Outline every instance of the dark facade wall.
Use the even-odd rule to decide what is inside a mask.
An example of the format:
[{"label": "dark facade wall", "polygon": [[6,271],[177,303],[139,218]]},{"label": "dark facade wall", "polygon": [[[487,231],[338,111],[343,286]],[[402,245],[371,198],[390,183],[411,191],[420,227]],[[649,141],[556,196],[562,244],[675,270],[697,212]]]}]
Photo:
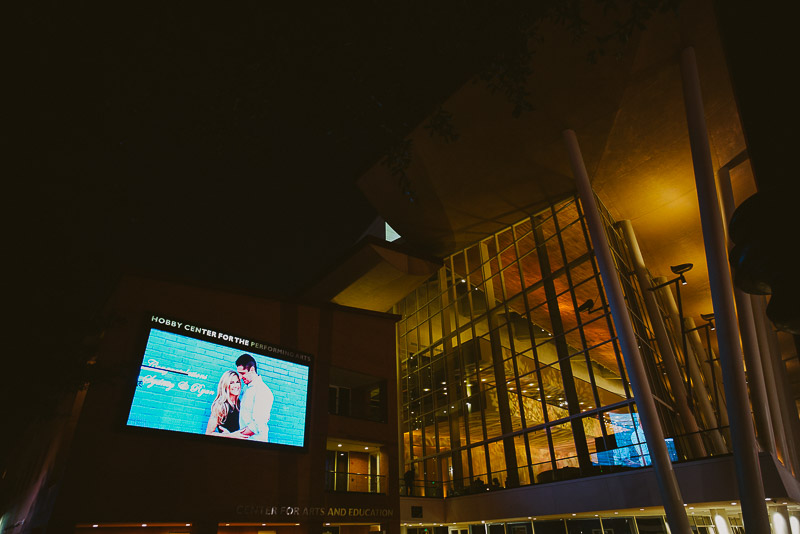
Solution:
[{"label": "dark facade wall", "polygon": [[[399,529],[398,434],[397,418],[398,412],[397,395],[395,323],[396,317],[379,314],[332,313],[330,326],[331,338],[331,365],[340,368],[385,379],[386,414],[387,418],[385,423],[364,420],[334,415],[327,416],[328,437],[382,443],[380,458],[380,473],[386,476],[381,483],[385,497],[370,493],[332,493],[323,495],[325,506],[340,507],[381,507],[381,502],[386,500],[397,505],[392,523],[387,525],[390,534],[394,528]],[[327,327],[326,320],[320,322],[322,329]]]},{"label": "dark facade wall", "polygon": [[[324,490],[324,459],[326,438],[329,434],[327,404],[329,367],[331,363],[376,374],[392,369],[386,381],[394,387],[394,317],[335,307],[314,307],[130,277],[123,280],[107,309],[121,323],[107,331],[98,359],[98,367],[119,371],[117,378],[107,377],[91,384],[70,450],[69,461],[53,514],[52,523],[59,525],[106,522],[239,522],[255,519],[275,522],[276,518],[249,518],[241,514],[242,506],[326,506],[329,499]],[[156,314],[301,351],[313,355],[307,446],[304,451],[270,450],[246,442],[129,428],[125,426],[129,403],[138,373],[151,314]],[[396,428],[396,405],[389,408],[390,424],[353,424],[352,433],[372,441],[386,440],[386,428]],[[397,510],[397,493],[372,496],[373,506]],[[386,448],[391,458],[389,463],[396,466],[396,432],[390,433],[393,438]],[[389,364],[375,363],[386,358]]]}]

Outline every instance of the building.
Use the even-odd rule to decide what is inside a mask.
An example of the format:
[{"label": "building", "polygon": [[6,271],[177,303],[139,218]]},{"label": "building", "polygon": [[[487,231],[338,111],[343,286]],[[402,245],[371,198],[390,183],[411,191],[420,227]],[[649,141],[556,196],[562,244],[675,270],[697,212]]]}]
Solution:
[{"label": "building", "polygon": [[[800,498],[796,394],[786,379],[798,363],[789,337],[775,333],[764,318],[764,298],[751,298],[752,320],[740,317],[743,348],[729,344],[740,337],[731,299],[720,307],[719,284],[721,255],[708,251],[725,236],[703,235],[708,221],[720,220],[716,200],[696,195],[708,162],[724,203],[732,196],[734,208],[765,184],[763,139],[744,126],[748,101],[737,101],[742,84],[732,84],[721,35],[737,27],[706,2],[686,3],[677,12],[656,14],[632,42],[590,64],[583,60],[596,43],[578,41],[557,25],[543,27],[544,42],[531,60],[537,76],[531,112],[515,120],[512,105],[478,85],[466,84],[446,102],[461,137],[456,143],[430,136],[423,124],[412,134],[413,148],[403,187],[385,166],[378,164],[359,179],[360,188],[403,239],[394,243],[367,237],[304,294],[308,301],[342,306],[295,304],[156,283],[130,282],[121,290],[130,323],[111,335],[97,365],[109,357],[130,363],[142,354],[135,339],[154,312],[314,356],[311,437],[306,452],[246,449],[198,441],[185,454],[186,439],[134,433],[113,421],[128,409],[121,400],[106,405],[95,384],[75,413],[77,424],[71,449],[54,446],[53,464],[66,468],[35,480],[33,499],[56,528],[224,532],[358,532],[369,530],[471,534],[575,532],[661,532],[680,515],[697,532],[764,531],[764,517],[776,532],[796,532]],[[242,455],[262,472],[280,474],[268,487],[236,481],[230,494],[197,473],[176,481],[188,466],[228,452]],[[352,422],[353,398],[368,364],[371,376],[386,380],[386,422]],[[574,188],[581,161],[587,166],[598,201]],[[373,486],[373,459],[355,448],[380,446],[378,484]],[[322,342],[323,316],[334,316],[327,325],[332,344]],[[689,74],[697,68],[702,99],[693,90]],[[686,109],[686,102],[700,106],[705,125]],[[563,141],[563,130],[574,130],[578,144]],[[750,399],[743,384],[742,363],[747,365]],[[133,459],[142,455],[154,463],[142,469]],[[698,152],[697,138],[707,139],[710,149]],[[599,261],[606,241],[611,263]],[[589,214],[597,204],[600,220],[592,224]],[[29,528],[12,520],[5,530]],[[375,522],[374,510],[390,519]],[[374,343],[384,357],[372,358]]]},{"label": "building", "polygon": [[[396,379],[392,340],[395,316],[332,305],[310,305],[130,276],[123,280],[106,308],[114,323],[106,331],[94,364],[98,372],[89,388],[81,390],[51,427],[39,427],[46,440],[29,439],[29,452],[18,460],[27,471],[15,508],[4,511],[3,532],[91,532],[108,529],[115,531],[190,532],[247,531],[368,533],[372,524],[387,532],[397,532],[399,487],[391,474],[398,471],[396,432]],[[265,443],[218,437],[211,410],[222,377],[238,368],[238,358],[245,353],[255,356],[258,374],[270,389],[273,399]],[[238,422],[244,427],[245,393]]]},{"label": "building", "polygon": [[[580,60],[596,43],[586,39],[575,46],[568,31],[555,25],[540,28],[544,37],[531,58],[533,110],[516,119],[510,103],[478,84],[465,84],[444,103],[459,134],[457,142],[430,134],[430,123],[420,125],[410,137],[409,163],[400,188],[391,165],[376,165],[360,178],[359,186],[408,248],[444,258],[442,268],[391,308],[401,317],[397,330],[400,371],[402,454],[406,472],[413,468],[413,497],[402,497],[404,525],[411,531],[569,532],[634,529],[616,523],[620,517],[635,517],[642,531],[663,531],[663,520],[682,516],[694,530],[763,530],[770,519],[775,532],[797,527],[798,470],[797,359],[791,331],[776,333],[764,314],[765,298],[737,292],[735,313],[725,228],[735,208],[756,192],[781,191],[796,206],[797,192],[779,181],[782,157],[757,145],[784,144],[745,119],[762,103],[744,99],[751,87],[740,75],[758,53],[745,54],[731,33],[744,28],[746,16],[738,7],[695,2],[647,21],[647,28],[617,58],[602,57],[591,65]],[[362,276],[353,276],[363,248],[308,293],[348,305],[370,307],[364,288],[397,287],[417,274],[392,262],[361,261]],[[644,400],[668,444],[648,483],[633,466],[649,463],[649,454],[634,452]],[[603,223],[591,223],[586,202],[596,204],[591,193],[574,194],[585,164]],[[761,235],[772,244],[792,223],[764,214],[774,225]],[[642,373],[636,386],[625,347],[641,355]],[[612,262],[603,269],[597,244],[608,241]],[[791,265],[786,243],[775,245],[784,265]],[[609,276],[621,286],[615,312]],[[764,29],[756,12],[750,29]],[[740,263],[737,283],[747,267]],[[785,215],[794,209],[774,206]]]}]

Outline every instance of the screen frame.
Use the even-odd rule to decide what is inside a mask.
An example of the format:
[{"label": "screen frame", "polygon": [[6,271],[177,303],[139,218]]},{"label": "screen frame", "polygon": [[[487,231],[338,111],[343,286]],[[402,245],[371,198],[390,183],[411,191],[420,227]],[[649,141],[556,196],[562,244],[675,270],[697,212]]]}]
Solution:
[{"label": "screen frame", "polygon": [[[314,359],[313,355],[273,343],[259,340],[218,328],[210,328],[197,322],[178,319],[173,316],[145,311],[131,360],[130,382],[122,396],[119,423],[125,432],[167,436],[183,440],[197,440],[202,443],[229,446],[297,452],[307,452],[309,446],[311,415],[313,404],[312,393],[313,389]],[[269,442],[251,441],[244,439],[225,439],[205,434],[129,425],[128,423],[138,385],[138,381],[145,358],[150,334],[154,329],[238,350],[263,357],[272,358],[308,367],[304,429],[303,430],[303,446]],[[229,339],[216,338],[203,334],[202,330],[228,335]],[[192,326],[202,332],[193,332],[185,330],[185,326]],[[250,345],[243,345],[235,340],[247,340]],[[163,319],[165,323],[154,322],[156,318]],[[181,325],[176,327],[167,322]]]}]

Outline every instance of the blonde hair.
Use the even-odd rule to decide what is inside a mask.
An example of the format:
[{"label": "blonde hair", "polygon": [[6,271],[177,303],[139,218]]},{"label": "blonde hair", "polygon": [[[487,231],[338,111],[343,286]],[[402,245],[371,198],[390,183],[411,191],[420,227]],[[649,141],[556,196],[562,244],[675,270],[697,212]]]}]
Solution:
[{"label": "blonde hair", "polygon": [[231,371],[225,371],[220,379],[217,389],[217,394],[212,404],[211,410],[212,418],[215,418],[218,426],[222,425],[226,420],[232,406],[239,410],[239,396],[236,396],[231,403],[230,386],[234,378],[241,382],[238,373]]}]

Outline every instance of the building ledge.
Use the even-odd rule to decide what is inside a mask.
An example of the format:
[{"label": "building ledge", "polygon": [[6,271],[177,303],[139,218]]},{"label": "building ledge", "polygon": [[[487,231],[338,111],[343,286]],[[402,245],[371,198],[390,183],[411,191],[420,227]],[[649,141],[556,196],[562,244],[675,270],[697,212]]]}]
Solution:
[{"label": "building ledge", "polygon": [[401,245],[385,241],[368,235],[348,252],[340,262],[303,292],[303,298],[321,302],[330,302],[344,306],[381,312],[385,312],[427,279],[441,267],[441,260],[420,255],[407,250]]},{"label": "building ledge", "polygon": [[[632,512],[642,509],[660,508],[662,503],[654,470],[650,467],[625,472],[507,489],[444,499],[438,498],[400,497],[401,521],[431,523],[474,522],[493,520],[503,521],[532,516],[566,516],[576,513],[625,510]],[[740,497],[736,480],[734,460],[732,454],[695,461],[673,464],[684,501],[690,503],[738,502]],[[760,461],[765,494],[774,501],[778,499],[800,500],[800,483],[773,456],[761,452]],[[411,506],[422,507],[422,517],[412,517]]]}]

